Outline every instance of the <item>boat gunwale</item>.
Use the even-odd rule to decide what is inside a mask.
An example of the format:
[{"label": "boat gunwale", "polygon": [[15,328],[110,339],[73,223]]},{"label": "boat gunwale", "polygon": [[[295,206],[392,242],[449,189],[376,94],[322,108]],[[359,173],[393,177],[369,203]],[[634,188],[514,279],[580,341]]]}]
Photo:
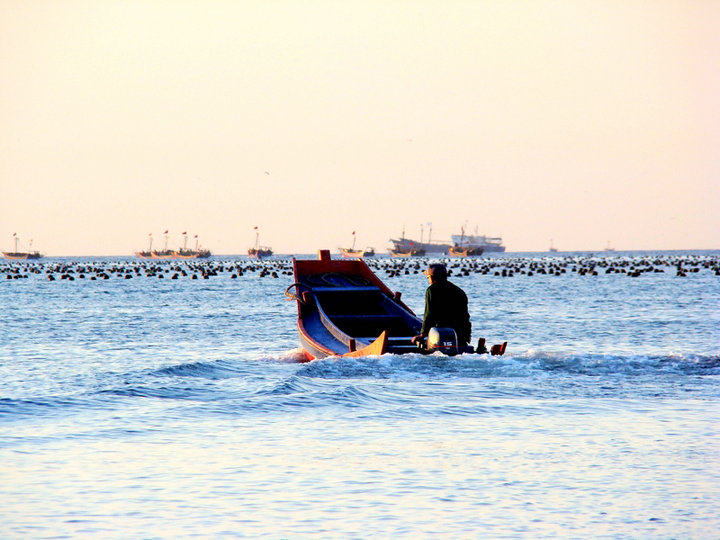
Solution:
[{"label": "boat gunwale", "polygon": [[[403,319],[411,318],[420,321],[414,312],[390,289],[375,274],[362,259],[320,259],[316,260],[292,258],[292,263],[296,294],[302,294],[300,288],[307,288],[312,295],[314,307],[306,313],[300,298],[296,296],[297,317],[297,326],[301,341],[306,352],[316,357],[357,355],[366,348],[385,351],[388,341],[387,331],[383,331],[379,337],[351,336],[339,328],[332,320],[332,316],[327,314],[315,292],[339,292],[343,290],[378,290],[384,302],[390,302],[404,313]],[[352,287],[314,286],[309,282],[311,275],[339,274],[349,279],[353,276],[361,277],[372,285]],[[317,340],[305,325],[305,317],[318,321],[338,342],[348,346],[347,353],[339,353],[329,348],[327,344]],[[353,339],[359,347],[354,351],[350,350]]]}]

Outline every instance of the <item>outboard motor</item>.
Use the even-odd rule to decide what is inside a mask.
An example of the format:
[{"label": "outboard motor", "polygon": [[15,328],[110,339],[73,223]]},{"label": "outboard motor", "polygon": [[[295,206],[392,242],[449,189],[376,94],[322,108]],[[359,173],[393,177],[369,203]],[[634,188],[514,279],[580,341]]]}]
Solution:
[{"label": "outboard motor", "polygon": [[427,340],[427,349],[431,352],[438,351],[450,356],[458,354],[458,340],[455,330],[451,328],[440,328],[434,327],[429,330]]}]

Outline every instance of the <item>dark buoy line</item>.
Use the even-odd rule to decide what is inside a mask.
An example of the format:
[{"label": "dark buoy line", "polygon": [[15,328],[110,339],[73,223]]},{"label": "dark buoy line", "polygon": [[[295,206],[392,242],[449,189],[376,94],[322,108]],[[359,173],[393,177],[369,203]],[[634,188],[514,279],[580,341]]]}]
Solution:
[{"label": "dark buoy line", "polygon": [[[387,258],[365,258],[366,263],[375,271],[391,278],[403,275],[419,274],[426,269],[429,260],[441,260],[447,264],[449,275],[460,279],[481,276],[509,278],[548,276],[554,277],[616,275],[638,278],[648,274],[662,274],[684,278],[709,272],[720,277],[720,255],[667,255],[637,255],[606,257],[584,256],[542,257],[521,257],[465,258],[421,257],[409,259]],[[0,273],[7,280],[37,279],[42,277],[51,282],[69,281],[128,280],[147,278],[161,280],[207,280],[222,277],[237,279],[247,275],[263,278],[278,279],[284,276],[292,276],[292,261],[288,258],[256,260],[233,259],[223,260],[154,261],[144,260],[110,261],[11,261],[0,263]]]},{"label": "dark buoy line", "polygon": [[[469,277],[475,275],[485,275],[502,277],[535,276],[597,276],[607,274],[616,274],[636,278],[649,273],[660,273],[673,274],[678,277],[685,277],[702,272],[710,272],[720,277],[720,256],[712,255],[663,255],[647,256],[635,255],[624,257],[602,257],[580,256],[552,257],[512,257],[453,259],[440,259],[447,265],[449,274],[457,278]],[[374,270],[384,271],[388,277],[421,273],[427,266],[427,258],[411,259],[376,260],[368,263]]]},{"label": "dark buoy line", "polygon": [[247,261],[242,260],[232,261],[144,261],[101,261],[85,262],[81,261],[61,262],[40,262],[16,261],[0,264],[0,274],[4,274],[6,280],[22,279],[43,276],[49,281],[59,281],[124,279],[128,280],[142,278],[165,279],[177,280],[182,279],[209,279],[223,275],[227,275],[234,279],[250,274],[262,277],[279,278],[283,275],[293,276],[290,258],[277,260]]}]

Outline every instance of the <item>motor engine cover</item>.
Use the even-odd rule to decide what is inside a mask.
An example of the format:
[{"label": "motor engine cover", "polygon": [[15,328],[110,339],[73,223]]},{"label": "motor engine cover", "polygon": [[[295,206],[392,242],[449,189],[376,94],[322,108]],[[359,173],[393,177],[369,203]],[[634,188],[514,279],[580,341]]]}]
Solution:
[{"label": "motor engine cover", "polygon": [[458,354],[458,342],[457,335],[454,329],[450,328],[440,328],[434,327],[429,330],[427,340],[427,348],[431,351],[439,351],[447,355],[454,355]]}]

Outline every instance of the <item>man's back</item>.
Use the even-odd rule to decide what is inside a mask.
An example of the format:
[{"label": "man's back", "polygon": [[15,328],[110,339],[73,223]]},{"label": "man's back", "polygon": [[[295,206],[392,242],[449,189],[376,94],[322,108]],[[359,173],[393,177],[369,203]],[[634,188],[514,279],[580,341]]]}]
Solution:
[{"label": "man's back", "polygon": [[468,310],[468,300],[464,291],[449,281],[444,280],[433,283],[426,291],[425,300],[425,311],[422,332],[426,333],[431,327],[447,327],[452,328],[456,331],[459,341],[466,344],[470,342],[471,326]]}]

